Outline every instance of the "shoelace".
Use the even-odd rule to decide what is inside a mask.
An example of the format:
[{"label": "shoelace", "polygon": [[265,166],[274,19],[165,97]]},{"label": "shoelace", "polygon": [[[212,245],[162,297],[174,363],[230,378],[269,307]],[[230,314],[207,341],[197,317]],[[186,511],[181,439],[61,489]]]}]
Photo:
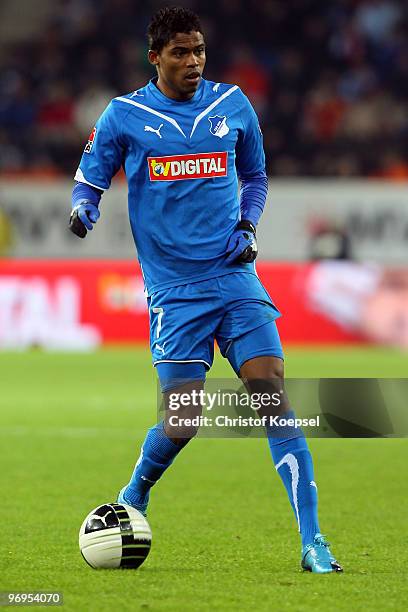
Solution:
[{"label": "shoelace", "polygon": [[320,545],[325,547],[328,548],[330,547],[330,543],[325,540],[325,536],[323,535],[319,536],[314,538],[316,539],[314,541],[316,545]]},{"label": "shoelace", "polygon": [[339,564],[333,556],[329,548],[330,544],[330,543],[325,540],[325,536],[323,534],[314,538],[314,544],[317,546],[322,546],[326,548],[330,557],[330,560],[332,567],[335,571],[339,571],[342,572],[343,570]]}]

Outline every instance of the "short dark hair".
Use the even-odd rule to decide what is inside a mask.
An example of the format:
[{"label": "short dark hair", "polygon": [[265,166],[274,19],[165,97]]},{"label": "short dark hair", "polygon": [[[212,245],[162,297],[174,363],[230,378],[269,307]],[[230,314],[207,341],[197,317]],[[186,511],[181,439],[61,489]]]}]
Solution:
[{"label": "short dark hair", "polygon": [[177,33],[189,33],[193,31],[197,31],[203,33],[199,18],[192,10],[182,7],[164,7],[155,13],[150,22],[147,32],[149,48],[157,52],[161,51]]}]

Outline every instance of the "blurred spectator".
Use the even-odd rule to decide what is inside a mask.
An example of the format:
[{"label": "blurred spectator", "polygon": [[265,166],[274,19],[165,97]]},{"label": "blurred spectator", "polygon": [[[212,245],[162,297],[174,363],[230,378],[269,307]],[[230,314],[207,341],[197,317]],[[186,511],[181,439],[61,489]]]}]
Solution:
[{"label": "blurred spectator", "polygon": [[88,134],[95,124],[95,120],[103,111],[109,102],[115,95],[115,91],[106,87],[103,82],[94,81],[94,83],[90,83],[88,87],[83,91],[75,102],[74,109],[74,120],[80,134]]},{"label": "blurred spectator", "polygon": [[309,133],[313,139],[323,143],[333,140],[336,136],[341,122],[346,112],[346,103],[339,95],[335,87],[336,83],[334,78],[330,74],[326,74],[316,85],[305,100],[304,119],[304,130]]},{"label": "blurred spectator", "polygon": [[47,132],[60,140],[69,138],[73,118],[74,100],[69,85],[66,81],[56,80],[50,83],[50,84],[42,95],[42,102],[39,109],[37,121],[40,129],[43,133]]},{"label": "blurred spectator", "polygon": [[241,45],[232,52],[231,62],[223,75],[223,82],[238,84],[250,99],[256,111],[261,118],[266,110],[268,102],[269,86],[269,75],[260,62],[256,60],[255,56],[249,47]]},{"label": "blurred spectator", "polygon": [[401,132],[403,126],[406,118],[406,111],[403,106],[395,101],[385,92],[379,91],[358,101],[354,104],[349,106],[343,118],[340,135],[353,140],[369,141],[371,139],[380,139]]},{"label": "blurred spectator", "polygon": [[32,97],[28,81],[24,77],[16,71],[11,70],[4,73],[0,85],[1,89],[0,106],[0,126],[5,129],[12,131],[17,141],[33,124],[35,119],[36,111],[35,103]]},{"label": "blurred spectator", "polygon": [[[408,161],[408,118],[405,110],[408,102],[408,6],[406,0],[291,0],[269,0],[251,5],[243,0],[220,0],[215,5],[199,0],[179,0],[200,13],[209,44],[206,78],[238,83],[252,101],[261,118],[269,174],[287,176],[374,176],[405,181]],[[86,138],[96,119],[113,96],[136,90],[155,74],[147,61],[145,31],[152,13],[165,2],[160,0],[56,0],[50,6],[49,24],[35,38],[0,48],[0,172],[73,173]]]},{"label": "blurred spectator", "polygon": [[363,0],[356,11],[355,19],[356,27],[366,38],[375,43],[380,43],[390,36],[394,28],[402,16],[401,6],[391,0]]}]

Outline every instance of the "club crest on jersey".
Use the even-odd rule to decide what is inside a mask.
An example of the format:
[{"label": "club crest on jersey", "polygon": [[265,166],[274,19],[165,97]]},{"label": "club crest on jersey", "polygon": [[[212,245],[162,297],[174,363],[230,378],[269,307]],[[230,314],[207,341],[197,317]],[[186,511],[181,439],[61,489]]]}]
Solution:
[{"label": "club crest on jersey", "polygon": [[84,152],[88,153],[92,153],[91,152],[93,146],[96,135],[97,129],[95,126],[89,136],[88,141],[85,147]]},{"label": "club crest on jersey", "polygon": [[208,118],[210,125],[210,133],[217,137],[221,138],[229,133],[229,127],[226,121],[226,116],[220,116],[216,115]]},{"label": "club crest on jersey", "polygon": [[215,152],[213,153],[204,153],[155,157],[147,157],[148,164],[150,181],[168,181],[194,179],[213,178],[227,176],[227,170],[228,152]]}]

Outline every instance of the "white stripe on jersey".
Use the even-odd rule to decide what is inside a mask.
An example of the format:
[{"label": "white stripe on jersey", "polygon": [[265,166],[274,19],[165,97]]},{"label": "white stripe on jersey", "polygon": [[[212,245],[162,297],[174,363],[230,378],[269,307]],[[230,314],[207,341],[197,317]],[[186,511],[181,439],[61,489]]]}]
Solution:
[{"label": "white stripe on jersey", "polygon": [[75,175],[74,180],[78,182],[87,184],[98,189],[98,190],[105,191],[105,188],[103,188],[88,181],[86,179],[81,169],[79,168],[78,168]]},{"label": "white stripe on jersey", "polygon": [[136,102],[127,98],[122,97],[118,97],[114,99],[120,101],[121,101],[139,108],[154,115],[158,116],[164,119],[176,127],[181,134],[186,138],[186,136],[181,128],[175,119],[166,115],[147,106]]},{"label": "white stripe on jersey", "polygon": [[[115,100],[121,101],[139,108],[164,119],[176,127],[181,134],[186,137],[182,129],[175,119],[145,105],[123,97],[117,97]],[[210,112],[227,97],[237,90],[239,86],[235,85],[219,96],[219,98],[212,103],[196,117],[190,134],[190,139],[193,135],[197,126],[203,117],[204,117]]]},{"label": "white stripe on jersey", "polygon": [[239,88],[235,85],[222,94],[218,99],[211,104],[203,111],[198,115],[194,121],[193,127],[190,135],[190,139],[192,137],[197,126],[201,119],[220,103],[227,97]]}]

